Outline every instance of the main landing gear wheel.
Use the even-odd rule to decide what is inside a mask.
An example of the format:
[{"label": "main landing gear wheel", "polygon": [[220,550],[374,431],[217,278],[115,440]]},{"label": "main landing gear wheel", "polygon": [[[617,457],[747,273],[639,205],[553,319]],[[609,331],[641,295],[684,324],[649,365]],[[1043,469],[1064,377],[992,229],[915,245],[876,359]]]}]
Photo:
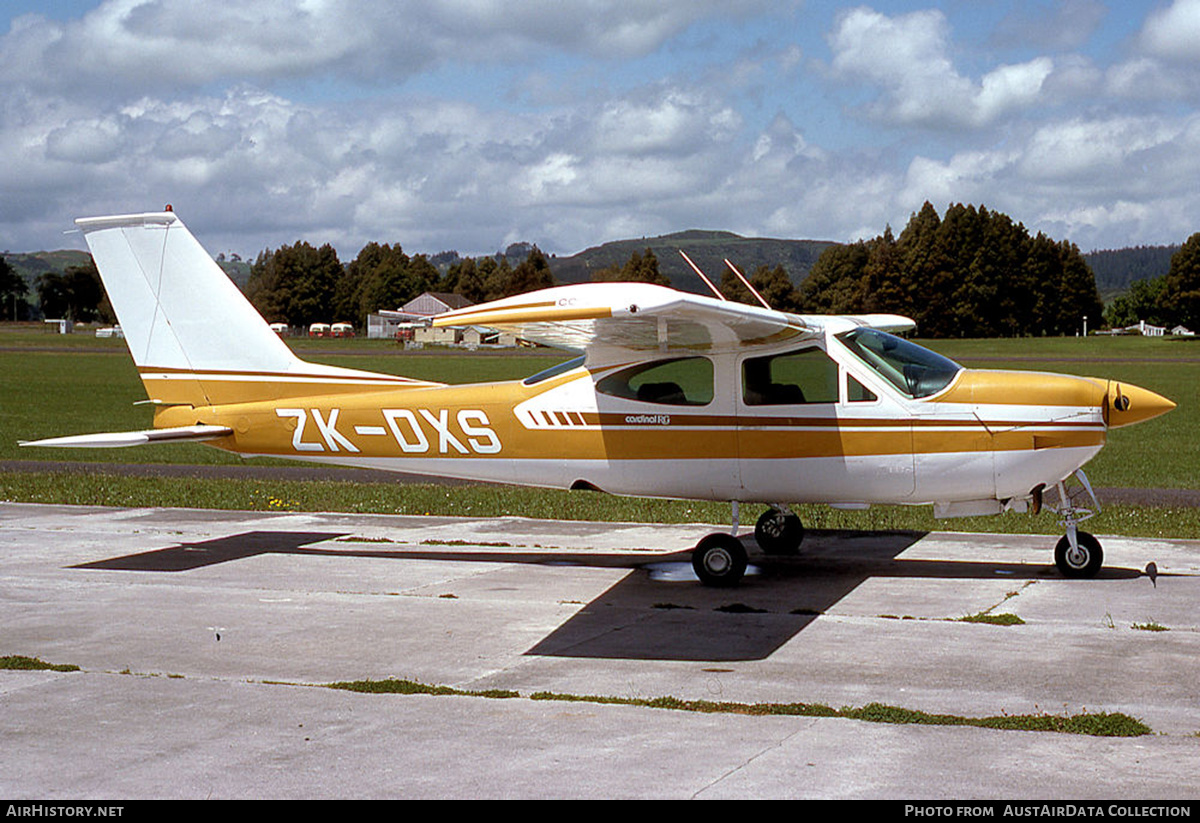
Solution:
[{"label": "main landing gear wheel", "polygon": [[1091,533],[1076,531],[1076,547],[1072,548],[1069,537],[1063,536],[1058,542],[1055,549],[1055,563],[1062,574],[1069,578],[1092,578],[1098,573],[1103,563],[1103,552],[1099,542]]},{"label": "main landing gear wheel", "polygon": [[692,563],[695,573],[704,585],[718,587],[728,587],[737,585],[745,573],[748,561],[747,554],[739,539],[727,533],[715,533],[707,536],[700,541],[692,553]]},{"label": "main landing gear wheel", "polygon": [[756,541],[767,555],[790,555],[798,553],[805,531],[800,518],[792,512],[787,512],[772,508],[763,513],[757,521],[754,532]]}]

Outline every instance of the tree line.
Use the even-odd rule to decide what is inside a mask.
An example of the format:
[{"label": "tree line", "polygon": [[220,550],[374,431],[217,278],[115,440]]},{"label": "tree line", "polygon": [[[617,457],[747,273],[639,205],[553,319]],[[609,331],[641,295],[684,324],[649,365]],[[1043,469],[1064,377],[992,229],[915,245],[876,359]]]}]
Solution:
[{"label": "tree line", "polygon": [[2,257],[0,257],[0,319],[9,320],[19,319],[27,310],[26,294],[29,290],[24,278]]},{"label": "tree line", "polygon": [[898,313],[915,319],[921,337],[981,337],[1073,334],[1080,330],[1085,316],[1097,327],[1104,307],[1092,273],[1075,244],[1055,241],[1040,232],[1032,237],[1024,226],[1000,212],[958,204],[950,206],[942,217],[927,201],[919,213],[914,213],[897,239],[890,228],[874,239],[830,248],[823,254],[801,286],[801,299],[806,311],[837,314]]},{"label": "tree line", "polygon": [[427,290],[459,294],[477,303],[554,285],[547,256],[533,245],[525,260],[513,267],[506,257],[461,258],[443,275],[424,254],[407,255],[400,244],[368,243],[351,262],[343,266],[330,244],[317,248],[300,240],[292,245],[260,253],[252,266],[246,289],[247,297],[266,320],[304,327],[314,322],[346,321],[364,327],[368,315],[381,309],[395,310]]},{"label": "tree line", "polygon": [[[826,248],[801,284],[794,284],[784,266],[760,266],[746,277],[773,309],[797,313],[826,314],[896,313],[914,318],[922,337],[974,337],[1076,334],[1087,317],[1089,327],[1130,325],[1140,319],[1160,325],[1200,325],[1200,233],[1192,236],[1172,257],[1169,274],[1134,282],[1128,293],[1103,306],[1092,271],[1074,244],[1031,233],[1006,215],[982,206],[954,204],[941,216],[928,201],[896,237],[889,226],[876,238]],[[343,264],[329,243],[318,248],[302,241],[260,253],[252,266],[245,293],[266,320],[301,326],[317,322],[349,321],[364,327],[367,315],[380,309],[396,309],[425,291],[452,292],[477,303],[556,285],[548,257],[531,245],[524,260],[513,266],[511,254],[466,258],[448,255],[453,264],[441,271],[425,254],[407,255],[399,244],[368,243],[349,264]],[[40,276],[36,289],[46,316],[113,321],[93,263]],[[671,285],[650,248],[633,252],[627,262],[590,273],[593,281],[635,281]],[[5,261],[0,271],[0,318],[10,314],[27,290],[24,281]],[[758,302],[731,270],[721,273],[720,288],[726,297],[753,305]]]},{"label": "tree line", "polygon": [[1165,275],[1133,282],[1129,291],[1110,302],[1105,311],[1105,320],[1111,327],[1120,328],[1133,325],[1141,321],[1170,328],[1181,324],[1195,331],[1200,330],[1200,233],[1195,233],[1188,238],[1171,258],[1170,268]]},{"label": "tree line", "polygon": [[[49,318],[69,319],[78,322],[115,322],[115,315],[108,300],[94,262],[90,258],[85,265],[68,266],[61,272],[52,271],[41,274],[35,281],[35,291],[42,316]],[[4,259],[0,257],[0,320],[21,320],[36,319],[37,313],[29,300],[29,287],[24,277]]]}]

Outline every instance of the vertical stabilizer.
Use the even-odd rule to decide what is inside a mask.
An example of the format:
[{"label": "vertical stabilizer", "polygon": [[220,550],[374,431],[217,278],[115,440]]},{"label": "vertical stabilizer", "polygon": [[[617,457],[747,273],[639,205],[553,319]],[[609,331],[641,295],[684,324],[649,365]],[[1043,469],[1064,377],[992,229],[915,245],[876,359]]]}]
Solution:
[{"label": "vertical stabilizer", "polygon": [[152,213],[78,219],[150,399],[160,402],[187,404],[195,406],[268,399],[324,391],[360,390],[364,385],[391,388],[412,380],[307,363],[297,358],[269,326],[173,212]]},{"label": "vertical stabilizer", "polygon": [[172,211],[148,214],[82,219],[75,221],[84,233],[137,366],[186,371],[229,370],[287,371],[295,357]]}]

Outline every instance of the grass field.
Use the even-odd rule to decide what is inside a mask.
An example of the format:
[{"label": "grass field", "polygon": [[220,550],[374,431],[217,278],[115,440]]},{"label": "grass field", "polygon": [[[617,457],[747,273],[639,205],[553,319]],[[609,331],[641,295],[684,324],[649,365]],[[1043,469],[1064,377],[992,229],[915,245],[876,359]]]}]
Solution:
[{"label": "grass field", "polygon": [[[183,505],[231,508],[368,511],[414,513],[551,516],[617,520],[726,522],[728,504],[619,499],[603,495],[489,487],[400,486],[396,484],[284,482],[176,479],[10,472],[0,474],[0,499],[118,505]],[[145,397],[123,341],[44,334],[38,327],[0,327],[0,459],[228,465],[248,461],[198,444],[89,451],[18,448],[17,440],[96,431],[135,429],[150,426],[150,407],[132,405]],[[968,366],[1062,372],[1129,381],[1172,398],[1179,408],[1159,419],[1110,433],[1109,444],[1087,468],[1095,486],[1200,489],[1200,444],[1195,436],[1200,399],[1195,377],[1200,373],[1200,342],[1128,337],[935,341],[926,344]],[[436,351],[405,352],[388,340],[289,340],[301,357],[325,363],[455,383],[520,378],[565,359],[566,355],[545,352],[473,353]],[[1053,517],[1004,517],[935,521],[925,507],[876,507],[867,512],[836,512],[824,507],[804,507],[803,519],[814,528],[964,529],[1056,533]],[[1088,527],[1100,533],[1200,537],[1200,514],[1187,510],[1111,507]],[[743,513],[749,523],[758,509]]]}]

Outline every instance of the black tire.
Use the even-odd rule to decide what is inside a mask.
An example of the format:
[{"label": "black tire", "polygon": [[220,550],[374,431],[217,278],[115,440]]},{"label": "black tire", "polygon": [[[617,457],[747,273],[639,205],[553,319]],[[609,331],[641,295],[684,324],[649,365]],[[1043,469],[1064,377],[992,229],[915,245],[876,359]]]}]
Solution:
[{"label": "black tire", "polygon": [[715,533],[707,536],[700,541],[692,553],[692,565],[697,576],[704,585],[718,587],[729,587],[737,585],[745,574],[748,560],[746,552],[739,539],[726,533]]},{"label": "black tire", "polygon": [[1078,530],[1077,535],[1078,551],[1072,552],[1069,540],[1065,535],[1058,542],[1055,549],[1055,563],[1064,577],[1078,579],[1095,577],[1103,564],[1103,552],[1099,541],[1089,533]]},{"label": "black tire", "polygon": [[798,553],[800,545],[805,535],[805,530],[799,517],[793,513],[785,513],[773,507],[762,514],[757,521],[754,532],[756,541],[767,555],[792,555]]}]

